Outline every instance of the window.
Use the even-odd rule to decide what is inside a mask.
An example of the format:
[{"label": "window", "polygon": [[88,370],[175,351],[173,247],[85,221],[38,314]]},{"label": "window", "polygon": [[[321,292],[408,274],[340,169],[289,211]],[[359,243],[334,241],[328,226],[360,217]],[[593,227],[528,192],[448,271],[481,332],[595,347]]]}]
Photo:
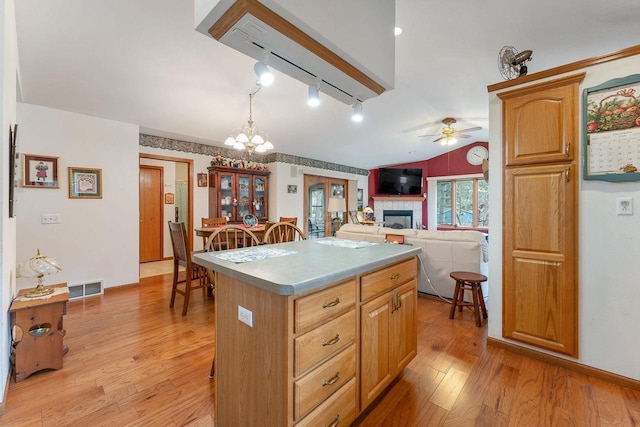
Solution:
[{"label": "window", "polygon": [[488,182],[481,178],[472,178],[474,179],[447,180],[437,181],[437,225],[447,227],[488,228]]}]

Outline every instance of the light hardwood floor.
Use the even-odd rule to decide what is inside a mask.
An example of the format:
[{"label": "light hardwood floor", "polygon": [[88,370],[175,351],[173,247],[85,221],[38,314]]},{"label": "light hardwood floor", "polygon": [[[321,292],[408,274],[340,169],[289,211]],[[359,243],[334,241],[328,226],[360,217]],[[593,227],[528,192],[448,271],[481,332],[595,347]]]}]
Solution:
[{"label": "light hardwood floor", "polygon": [[[66,331],[65,344],[69,347],[63,369],[42,371],[17,384],[10,382],[4,415],[0,417],[0,424],[10,426],[213,426],[213,382],[208,377],[214,345],[213,321],[213,300],[197,292],[193,295],[187,316],[181,316],[181,298],[173,310],[169,309],[171,275],[141,279],[140,285],[106,291],[107,295],[69,302],[64,324]],[[571,371],[486,345],[486,326],[476,328],[471,313],[466,310],[454,320],[448,320],[449,304],[419,296],[418,354],[387,392],[357,423],[362,426],[640,426],[640,392],[624,388]]]}]

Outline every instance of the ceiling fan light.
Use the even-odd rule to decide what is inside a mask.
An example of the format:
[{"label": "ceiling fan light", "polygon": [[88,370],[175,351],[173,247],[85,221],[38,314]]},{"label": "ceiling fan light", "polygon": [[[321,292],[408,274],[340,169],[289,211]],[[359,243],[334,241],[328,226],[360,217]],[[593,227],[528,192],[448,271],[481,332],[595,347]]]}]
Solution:
[{"label": "ceiling fan light", "polygon": [[267,149],[263,144],[261,145],[256,146],[255,151],[259,153],[263,153],[267,151]]},{"label": "ceiling fan light", "polygon": [[241,142],[237,141],[236,142],[233,147],[234,149],[239,150],[243,150],[245,149],[245,145]]},{"label": "ceiling fan light", "polygon": [[259,81],[261,86],[269,86],[273,83],[274,79],[273,75],[268,68],[263,62],[259,61],[254,65],[254,70]]},{"label": "ceiling fan light", "polygon": [[262,136],[258,134],[256,134],[251,138],[251,142],[256,145],[260,145],[264,143],[265,142]]},{"label": "ceiling fan light", "polygon": [[249,142],[249,138],[247,136],[244,132],[242,132],[238,134],[235,139],[237,143],[238,142],[244,144],[248,142]]},{"label": "ceiling fan light", "polygon": [[353,106],[353,110],[351,118],[353,122],[362,122],[363,118],[363,108],[362,103],[358,102],[356,102]]},{"label": "ceiling fan light", "polygon": [[457,139],[455,138],[448,138],[447,141],[447,145],[451,146],[452,145],[456,144],[457,143]]},{"label": "ceiling fan light", "polygon": [[318,85],[311,85],[310,87],[309,85],[308,95],[308,99],[307,104],[312,107],[316,107],[320,104],[319,95],[319,90],[317,86]]},{"label": "ceiling fan light", "polygon": [[236,140],[231,136],[228,136],[224,142],[225,145],[229,145],[232,146],[236,144]]},{"label": "ceiling fan light", "polygon": [[269,141],[268,140],[261,146],[266,150],[270,150],[274,148],[273,144]]}]

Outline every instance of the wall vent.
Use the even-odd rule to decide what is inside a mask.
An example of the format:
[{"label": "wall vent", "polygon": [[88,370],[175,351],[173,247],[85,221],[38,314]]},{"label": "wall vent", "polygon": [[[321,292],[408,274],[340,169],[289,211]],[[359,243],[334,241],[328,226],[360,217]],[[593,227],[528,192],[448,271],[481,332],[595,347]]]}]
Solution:
[{"label": "wall vent", "polygon": [[103,280],[97,281],[91,281],[89,282],[72,284],[68,286],[69,290],[69,299],[76,299],[103,294]]}]

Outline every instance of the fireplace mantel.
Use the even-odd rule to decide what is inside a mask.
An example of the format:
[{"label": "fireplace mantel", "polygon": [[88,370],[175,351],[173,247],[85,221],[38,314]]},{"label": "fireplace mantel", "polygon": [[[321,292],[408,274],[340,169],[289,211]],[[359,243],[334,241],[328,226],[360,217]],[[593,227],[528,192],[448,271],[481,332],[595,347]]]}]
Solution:
[{"label": "fireplace mantel", "polygon": [[405,201],[409,202],[414,201],[418,201],[420,202],[425,200],[426,199],[422,196],[372,196],[373,201],[399,201],[403,202]]}]

